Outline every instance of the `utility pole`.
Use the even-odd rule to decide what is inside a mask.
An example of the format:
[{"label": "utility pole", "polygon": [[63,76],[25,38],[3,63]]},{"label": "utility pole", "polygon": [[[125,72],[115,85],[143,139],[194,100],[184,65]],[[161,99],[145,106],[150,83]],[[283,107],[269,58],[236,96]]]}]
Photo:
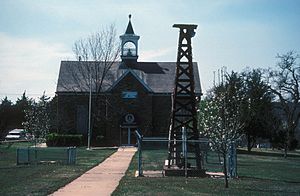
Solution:
[{"label": "utility pole", "polygon": [[90,68],[90,82],[89,97],[89,115],[88,130],[88,145],[87,149],[90,150],[91,140],[92,129],[91,122],[91,113],[92,107],[91,109],[92,103],[92,71]]}]

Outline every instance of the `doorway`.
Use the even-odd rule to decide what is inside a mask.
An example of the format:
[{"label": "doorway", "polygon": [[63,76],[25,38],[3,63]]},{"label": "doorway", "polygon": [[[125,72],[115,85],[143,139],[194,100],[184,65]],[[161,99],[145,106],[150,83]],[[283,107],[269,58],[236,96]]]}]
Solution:
[{"label": "doorway", "polygon": [[135,126],[121,126],[120,129],[120,146],[135,146],[136,144],[135,130],[138,128]]}]

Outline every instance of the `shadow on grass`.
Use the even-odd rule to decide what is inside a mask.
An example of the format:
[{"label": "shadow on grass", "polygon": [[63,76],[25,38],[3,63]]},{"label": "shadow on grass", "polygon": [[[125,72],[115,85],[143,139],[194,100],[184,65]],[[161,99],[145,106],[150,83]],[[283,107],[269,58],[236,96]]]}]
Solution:
[{"label": "shadow on grass", "polygon": [[[257,151],[250,151],[250,152],[246,150],[241,149],[237,149],[237,153],[240,154],[246,154],[253,155],[262,156],[277,157],[283,157],[284,155],[283,153],[275,152]],[[299,155],[295,154],[288,154],[287,157],[293,157],[298,158],[300,157],[300,153]]]},{"label": "shadow on grass", "polygon": [[255,164],[247,163],[240,163],[239,161],[238,166],[240,167],[241,166],[246,167],[250,167],[255,166]]},{"label": "shadow on grass", "polygon": [[[255,192],[259,191],[260,196],[261,195],[266,195],[264,194],[270,195],[274,195],[274,190],[270,189],[271,190],[266,189],[262,189],[248,188],[245,188],[241,189],[241,192],[249,191],[251,194],[251,192]],[[276,190],[276,195],[285,195],[289,194],[288,195],[292,194],[292,195],[296,194],[300,193],[299,192],[295,190],[296,191],[280,190]]]},{"label": "shadow on grass", "polygon": [[263,181],[278,182],[290,183],[295,184],[300,184],[300,181],[293,181],[285,180],[277,179],[263,178],[257,177],[243,176],[239,176],[240,179],[250,179],[259,181]]}]

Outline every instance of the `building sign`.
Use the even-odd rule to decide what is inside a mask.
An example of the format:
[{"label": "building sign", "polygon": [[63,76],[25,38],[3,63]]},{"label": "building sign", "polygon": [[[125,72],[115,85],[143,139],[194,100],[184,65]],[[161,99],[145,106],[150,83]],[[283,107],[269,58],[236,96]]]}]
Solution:
[{"label": "building sign", "polygon": [[134,115],[132,114],[128,114],[126,115],[125,116],[125,121],[127,124],[131,124],[134,123],[135,119]]},{"label": "building sign", "polygon": [[133,99],[137,98],[138,93],[135,91],[123,91],[122,94],[122,98],[127,99]]},{"label": "building sign", "polygon": [[124,126],[131,125],[129,126],[134,125],[135,125],[137,124],[136,119],[134,115],[130,113],[129,113],[125,115],[124,114],[122,121],[122,125],[126,125]]}]

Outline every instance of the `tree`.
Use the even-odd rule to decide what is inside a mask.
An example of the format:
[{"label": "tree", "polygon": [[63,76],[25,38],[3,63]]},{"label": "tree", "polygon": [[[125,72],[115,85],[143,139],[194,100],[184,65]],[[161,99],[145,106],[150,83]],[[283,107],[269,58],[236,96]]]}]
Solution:
[{"label": "tree", "polygon": [[32,99],[30,99],[26,96],[26,92],[25,90],[21,97],[17,99],[16,104],[14,106],[14,118],[16,122],[15,123],[17,127],[22,127],[22,124],[25,120],[25,110],[27,110],[30,106],[32,102]]},{"label": "tree", "polygon": [[284,54],[278,54],[277,57],[279,60],[277,64],[277,70],[270,71],[270,84],[269,88],[275,95],[280,104],[278,106],[279,113],[283,114],[282,115],[282,131],[284,132],[284,136],[285,140],[283,145],[284,147],[284,157],[287,157],[287,153],[288,149],[292,149],[296,147],[297,141],[295,138],[295,131],[298,126],[300,118],[300,106],[299,102],[300,98],[299,90],[300,74],[300,66],[297,61],[300,56],[293,51],[291,51]]},{"label": "tree", "polygon": [[50,128],[50,125],[49,102],[48,102],[50,98],[46,96],[45,91],[41,97],[40,97],[38,102],[32,102],[32,104],[30,108],[26,110],[25,111],[25,120],[23,124],[24,127],[26,131],[34,136],[35,141],[39,140],[43,140],[49,132]]},{"label": "tree", "polygon": [[228,153],[230,145],[238,140],[241,136],[241,131],[242,125],[240,119],[240,110],[241,96],[238,92],[238,86],[240,85],[240,81],[238,78],[236,73],[232,73],[231,75],[227,75],[227,80],[225,84],[222,83],[218,88],[217,94],[216,92],[213,97],[204,101],[203,108],[200,109],[199,120],[200,126],[200,134],[205,137],[209,138],[211,144],[213,149],[222,155],[223,161],[223,169],[225,177],[225,187],[228,188],[228,180],[227,161],[226,157]]},{"label": "tree", "polygon": [[244,99],[242,101],[242,109],[241,113],[242,117],[241,119],[243,124],[243,131],[247,139],[247,148],[250,152],[252,148],[255,145],[257,138],[268,138],[270,135],[270,130],[272,130],[272,123],[268,123],[273,119],[272,105],[271,100],[272,102],[272,95],[268,88],[267,83],[263,79],[263,72],[259,69],[253,69],[252,71],[248,70],[244,71],[241,75],[243,79],[243,86],[241,90],[244,95]]},{"label": "tree", "polygon": [[106,116],[101,114],[101,108],[105,105],[108,100],[104,97],[99,96],[103,90],[103,86],[107,85],[108,81],[114,80],[113,75],[110,71],[111,68],[116,62],[119,58],[120,54],[120,45],[117,38],[115,25],[111,25],[108,27],[103,29],[99,32],[92,34],[86,38],[75,41],[73,48],[74,53],[78,61],[78,67],[70,66],[68,71],[71,78],[74,83],[72,87],[68,86],[70,80],[62,81],[62,85],[66,87],[66,89],[76,92],[88,92],[91,87],[92,95],[92,127],[96,128],[97,124],[96,122],[100,122],[104,117],[104,121]]},{"label": "tree", "polygon": [[21,97],[17,99],[16,103],[14,104],[6,97],[3,99],[1,104],[0,105],[0,129],[1,135],[0,133],[0,138],[4,138],[4,136],[6,136],[8,131],[15,128],[22,128],[22,123],[25,119],[24,118],[25,114],[24,111],[29,107],[31,100],[27,97],[25,92],[24,92]]},{"label": "tree", "polygon": [[0,138],[4,138],[7,134],[9,129],[12,128],[13,112],[13,104],[6,96],[2,101],[1,99],[0,110]]},{"label": "tree", "polygon": [[56,95],[50,100],[49,101],[49,109],[50,125],[50,133],[57,133],[59,132],[58,127],[58,120],[57,116],[58,110],[58,96]]},{"label": "tree", "polygon": [[[88,87],[90,86],[90,76],[92,76],[92,82],[93,90],[98,94],[101,92],[105,79],[110,77],[109,71],[114,63],[118,60],[120,52],[120,48],[119,43],[117,40],[116,29],[114,25],[110,25],[109,27],[104,29],[99,32],[92,34],[86,38],[75,41],[73,48],[73,51],[77,59],[85,65],[82,70],[76,70],[76,72],[72,73],[76,78],[80,79],[78,86],[82,86],[82,82],[85,82]],[[91,62],[89,64],[85,63],[89,61]]]}]

